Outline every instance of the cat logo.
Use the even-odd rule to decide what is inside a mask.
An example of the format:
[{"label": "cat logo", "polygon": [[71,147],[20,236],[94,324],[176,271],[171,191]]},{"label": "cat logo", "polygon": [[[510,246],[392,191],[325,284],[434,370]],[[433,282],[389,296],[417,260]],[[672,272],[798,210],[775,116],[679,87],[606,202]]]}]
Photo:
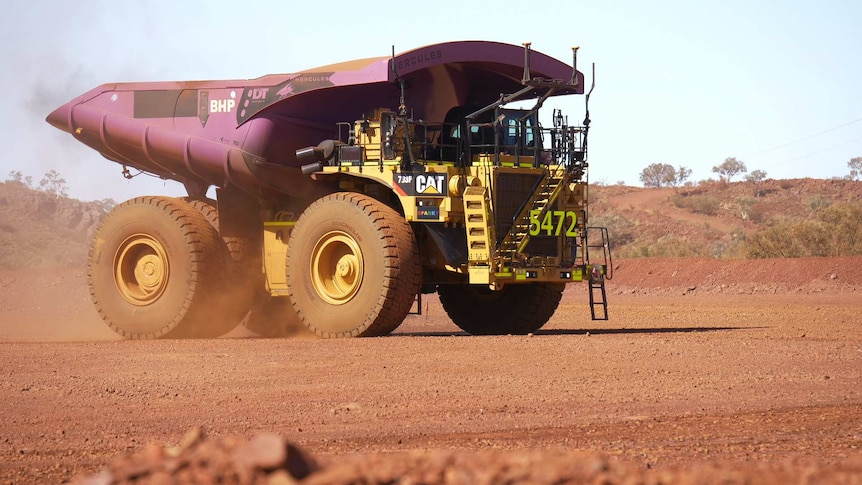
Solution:
[{"label": "cat logo", "polygon": [[429,173],[427,174],[418,174],[415,178],[415,189],[417,194],[432,195],[446,195],[446,174],[441,174]]}]

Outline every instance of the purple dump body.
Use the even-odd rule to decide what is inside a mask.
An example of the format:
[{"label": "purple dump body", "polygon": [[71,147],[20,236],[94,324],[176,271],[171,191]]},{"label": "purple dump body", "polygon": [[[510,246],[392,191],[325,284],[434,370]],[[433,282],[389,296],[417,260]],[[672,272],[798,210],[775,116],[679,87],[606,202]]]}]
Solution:
[{"label": "purple dump body", "polygon": [[[413,118],[441,123],[449,109],[459,106],[481,107],[521,88],[525,53],[522,47],[491,42],[467,41],[431,45],[390,57],[360,59],[292,74],[270,75],[251,80],[103,84],[62,106],[48,116],[47,121],[113,161],[186,184],[224,187],[233,186],[258,197],[271,198],[285,195],[302,198],[311,188],[311,178],[301,175],[294,151],[337,136],[336,123],[360,119],[373,108],[398,109],[400,89],[391,65],[394,61],[398,75],[406,82],[406,103]],[[573,75],[571,66],[533,50],[531,57],[532,76],[568,80]],[[583,75],[578,72],[578,88],[567,93],[583,94]]]}]

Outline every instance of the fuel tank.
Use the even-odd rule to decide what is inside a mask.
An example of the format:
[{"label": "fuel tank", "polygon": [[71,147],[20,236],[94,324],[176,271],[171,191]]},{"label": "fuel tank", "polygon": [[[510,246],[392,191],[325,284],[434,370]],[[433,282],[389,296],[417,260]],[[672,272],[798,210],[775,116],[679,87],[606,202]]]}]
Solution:
[{"label": "fuel tank", "polygon": [[[482,41],[463,41],[430,45],[396,55],[355,60],[290,74],[269,75],[248,80],[125,83],[103,84],[68,102],[48,115],[47,121],[114,162],[195,187],[234,187],[266,200],[287,196],[301,198],[314,192],[315,181],[301,173],[295,150],[338,137],[339,123],[356,121],[375,108],[398,109],[403,84],[406,105],[412,118],[441,122],[450,109],[461,106],[482,106],[522,87],[524,52],[520,46]],[[571,79],[573,67],[534,50],[530,62],[531,76],[552,79]],[[574,94],[583,94],[583,74],[575,72],[579,82]]]}]

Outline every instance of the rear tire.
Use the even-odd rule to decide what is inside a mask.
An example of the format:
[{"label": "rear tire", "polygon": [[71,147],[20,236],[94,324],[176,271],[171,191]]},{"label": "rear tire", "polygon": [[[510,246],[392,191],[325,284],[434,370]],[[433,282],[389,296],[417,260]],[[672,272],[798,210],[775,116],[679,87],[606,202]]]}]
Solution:
[{"label": "rear tire", "polygon": [[361,194],[346,192],[328,195],[316,201],[303,212],[290,236],[286,267],[289,292],[293,305],[304,324],[319,336],[326,338],[377,336],[386,335],[399,326],[408,313],[418,292],[421,279],[421,268],[417,245],[411,227],[400,214],[377,200]]},{"label": "rear tire", "polygon": [[[265,337],[275,337],[286,336],[273,331],[279,324],[270,325],[267,319],[280,313],[262,309],[271,297],[265,289],[265,283],[261,267],[261,247],[252,234],[246,237],[236,236],[221,236],[227,250],[225,263],[227,272],[223,297],[221,303],[225,311],[225,317],[235,321],[235,327],[241,324],[251,331]],[[220,235],[219,214],[216,201],[208,198],[200,199],[184,198],[187,202],[205,217]]]},{"label": "rear tire", "polygon": [[501,291],[493,291],[484,286],[466,285],[438,285],[438,291],[440,302],[454,323],[465,332],[475,335],[504,335],[511,334],[522,335],[537,331],[551,318],[561,300],[565,285],[554,283],[531,283],[533,284],[506,285]]},{"label": "rear tire", "polygon": [[217,337],[230,330],[236,323],[224,318],[218,304],[225,273],[226,248],[215,230],[201,214],[185,201],[164,197],[139,197],[118,205],[104,218],[95,232],[89,253],[88,273],[89,289],[97,310],[109,327],[122,336],[133,339],[203,337]]}]

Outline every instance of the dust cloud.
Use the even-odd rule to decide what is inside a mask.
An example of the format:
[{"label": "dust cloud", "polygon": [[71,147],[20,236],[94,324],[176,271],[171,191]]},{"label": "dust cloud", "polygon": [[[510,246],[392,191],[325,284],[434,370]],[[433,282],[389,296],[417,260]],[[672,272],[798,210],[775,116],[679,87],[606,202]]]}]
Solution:
[{"label": "dust cloud", "polygon": [[[88,291],[86,269],[68,268],[24,269],[18,270],[0,269],[0,342],[53,342],[122,340],[122,338],[108,327],[96,311]],[[222,338],[253,338],[268,337],[291,338],[314,338],[313,334],[305,328],[290,308],[286,299],[281,298],[275,303],[260,303],[241,320],[236,321],[236,327]]]},{"label": "dust cloud", "polygon": [[72,268],[0,270],[0,285],[3,291],[0,295],[0,341],[11,341],[20,342],[116,340],[120,338],[104,324],[91,303],[86,286],[86,275],[84,269]]},{"label": "dust cloud", "polygon": [[12,171],[19,171],[37,181],[48,171],[57,170],[67,182],[70,196],[83,200],[98,200],[109,198],[121,201],[142,194],[177,195],[182,187],[178,184],[143,176],[131,182],[122,178],[120,166],[105,159],[96,152],[46,123],[45,118],[53,110],[103,83],[151,79],[159,75],[159,43],[148,41],[162,33],[151,12],[158,7],[152,2],[137,2],[133,5],[99,0],[89,0],[72,4],[37,0],[30,2],[15,2],[4,11],[4,24],[0,34],[0,87],[6,98],[0,126],[6,154],[0,162],[0,180],[5,180]]}]

